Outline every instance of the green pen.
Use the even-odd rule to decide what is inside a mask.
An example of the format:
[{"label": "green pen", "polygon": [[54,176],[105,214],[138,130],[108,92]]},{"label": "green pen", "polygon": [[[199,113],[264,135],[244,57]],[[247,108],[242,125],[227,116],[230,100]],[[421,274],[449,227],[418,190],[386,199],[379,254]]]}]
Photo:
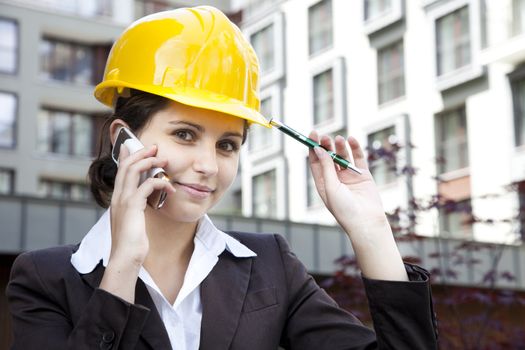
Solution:
[{"label": "green pen", "polygon": [[351,163],[349,161],[338,155],[334,152],[326,149],[318,143],[287,126],[281,122],[273,118],[269,122],[269,124],[275,127],[284,133],[290,136],[296,140],[311,148],[320,147],[326,150],[328,154],[332,157],[333,161],[342,167],[346,169],[350,169],[359,174],[362,174],[362,171],[357,168]]}]

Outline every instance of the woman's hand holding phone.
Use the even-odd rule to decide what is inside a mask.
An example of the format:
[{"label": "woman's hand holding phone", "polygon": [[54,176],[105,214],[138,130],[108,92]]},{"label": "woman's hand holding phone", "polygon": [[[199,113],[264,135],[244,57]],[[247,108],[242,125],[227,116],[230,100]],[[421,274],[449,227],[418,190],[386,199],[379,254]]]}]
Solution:
[{"label": "woman's hand holding phone", "polygon": [[132,303],[134,302],[134,289],[139,270],[148,253],[149,245],[145,223],[145,211],[148,204],[148,198],[154,191],[165,190],[168,194],[176,192],[170,182],[158,178],[150,177],[141,183],[141,174],[155,167],[163,167],[167,165],[167,160],[156,157],[157,146],[150,146],[139,150],[133,154],[129,154],[129,150],[125,147],[120,147],[119,154],[119,165],[115,181],[110,210],[112,243],[110,258],[103,278],[100,287]]}]

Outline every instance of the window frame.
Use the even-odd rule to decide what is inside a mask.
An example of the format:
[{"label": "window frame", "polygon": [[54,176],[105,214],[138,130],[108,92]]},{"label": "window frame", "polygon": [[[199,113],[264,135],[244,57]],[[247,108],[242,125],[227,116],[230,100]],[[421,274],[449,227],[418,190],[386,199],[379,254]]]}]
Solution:
[{"label": "window frame", "polygon": [[438,161],[436,161],[436,174],[443,179],[451,179],[456,177],[455,175],[459,176],[469,172],[470,164],[471,161],[469,153],[468,124],[467,104],[462,104],[447,109],[435,114],[434,118],[435,138],[435,146],[436,160],[438,160],[443,154],[442,150],[443,148],[443,143],[441,139],[443,124],[439,119],[442,119],[444,115],[457,112],[462,111],[465,121],[465,139],[466,149],[467,165],[451,170],[446,170],[444,164]]},{"label": "window frame", "polygon": [[8,192],[4,193],[0,192],[0,194],[7,195],[12,195],[15,193],[16,183],[16,170],[12,168],[11,168],[0,166],[0,173],[6,173],[10,175],[10,181],[9,188]]},{"label": "window frame", "polygon": [[[42,56],[39,48],[38,54],[39,56],[39,65],[38,76],[39,80],[47,83],[70,84],[76,86],[92,86],[96,85],[97,81],[96,82],[97,58],[96,45],[91,44],[79,41],[75,41],[44,34],[40,37],[39,45],[43,45],[44,41],[54,45],[58,44],[67,45],[70,53],[70,62],[68,64],[68,73],[72,73],[72,79],[62,80],[53,78],[51,73],[43,70]],[[90,77],[88,82],[77,82],[74,78],[78,72],[75,72],[71,64],[75,65],[77,61],[71,59],[77,53],[80,48],[86,49],[90,52],[91,56]],[[44,73],[50,76],[45,78]]]},{"label": "window frame", "polygon": [[[387,174],[388,180],[382,183],[377,180],[377,176],[378,175],[374,176],[374,169],[375,165],[371,162],[367,161],[369,165],[369,170],[377,184],[380,187],[388,186],[392,184],[396,183],[399,176],[396,172],[387,167]],[[370,149],[372,146],[369,141],[371,136],[378,133],[383,132],[389,129],[393,128],[393,133],[398,141],[399,142],[398,129],[396,124],[390,124],[390,125],[380,128],[371,132],[367,133],[366,138],[367,144],[366,142],[367,155],[367,159],[370,153]],[[397,151],[394,161],[396,169],[399,167],[399,156]],[[383,165],[387,166],[390,164],[383,159],[378,165]]]},{"label": "window frame", "polygon": [[[481,39],[482,31],[481,24],[480,5],[478,0],[452,0],[447,2],[427,1],[424,5],[429,21],[431,36],[433,43],[432,48],[431,63],[433,67],[436,88],[441,92],[485,75],[485,69],[481,63]],[[440,75],[438,74],[437,45],[437,20],[454,12],[468,5],[469,19],[470,49],[470,63],[454,70]]]},{"label": "window frame", "polygon": [[261,71],[260,80],[261,89],[262,88],[274,83],[284,77],[284,56],[285,52],[284,43],[284,14],[281,12],[277,12],[270,16],[267,16],[258,21],[246,26],[242,31],[251,43],[252,36],[271,25],[273,25],[273,53],[274,67],[266,72]]},{"label": "window frame", "polygon": [[16,57],[15,58],[15,66],[13,71],[8,71],[0,69],[0,74],[4,74],[12,76],[15,76],[19,74],[20,64],[20,28],[19,21],[16,19],[3,16],[0,15],[0,21],[11,22],[13,22],[15,26],[15,33],[16,47],[14,53]]},{"label": "window frame", "polygon": [[392,0],[392,8],[388,11],[383,13],[377,17],[367,18],[366,8],[366,4],[367,0],[363,0],[363,22],[364,30],[365,34],[370,35],[375,33],[400,21],[404,19],[405,14],[405,10],[403,5],[402,0]]},{"label": "window frame", "polygon": [[[48,151],[41,151],[39,148],[39,136],[38,129],[40,128],[39,121],[36,124],[36,153],[40,155],[44,155],[47,157],[52,157],[74,159],[92,159],[97,151],[97,141],[96,136],[99,131],[97,128],[98,124],[96,118],[101,118],[98,114],[82,111],[78,111],[67,109],[62,109],[43,105],[39,109],[38,114],[45,112],[49,114],[64,113],[68,115],[70,124],[68,129],[70,138],[68,147],[71,152],[63,153]],[[88,117],[90,120],[92,128],[91,143],[91,153],[87,155],[78,154],[74,153],[75,149],[75,137],[73,121],[76,115],[80,115]],[[47,126],[52,129],[52,122]],[[52,130],[50,130],[50,135],[52,135]],[[49,146],[50,139],[47,140]]]},{"label": "window frame", "polygon": [[18,121],[20,109],[19,98],[18,94],[16,92],[4,90],[0,90],[0,94],[9,94],[13,96],[14,96],[15,102],[14,116],[12,117],[14,118],[12,130],[13,132],[13,141],[11,146],[2,146],[0,143],[0,150],[12,150],[17,148],[18,144]]},{"label": "window frame", "polygon": [[[378,48],[376,56],[377,78],[377,101],[379,106],[383,106],[387,104],[391,103],[406,96],[406,72],[405,45],[404,38],[402,37],[397,40],[388,43],[388,44]],[[381,81],[380,69],[381,59],[380,55],[384,50],[391,49],[401,43],[402,67],[401,66],[402,74],[402,85],[403,91],[401,95],[392,98],[387,100],[381,100],[381,90],[380,86],[382,79]],[[395,79],[390,79],[390,83]],[[385,81],[382,83],[385,84]]]},{"label": "window frame", "polygon": [[[345,57],[338,57],[330,60],[326,60],[323,63],[315,65],[310,72],[309,87],[309,94],[311,101],[309,104],[309,112],[312,123],[311,125],[321,133],[331,133],[346,128],[347,120],[346,116],[347,110],[346,103],[346,76]],[[314,78],[318,75],[331,69],[332,69],[333,81],[333,90],[334,94],[333,99],[334,107],[333,105],[334,115],[332,119],[316,124],[314,122],[314,115],[315,111],[314,102]]]},{"label": "window frame", "polygon": [[[517,113],[520,109],[519,102],[515,97],[518,88],[517,85],[522,80],[525,84],[525,63],[516,68],[514,71],[508,74],[509,83],[511,92],[512,106],[512,119],[514,131],[514,147],[520,148],[525,146],[525,103],[522,107],[523,109],[521,112],[523,121],[517,121]],[[523,135],[523,139],[521,143],[519,143],[522,134]],[[523,131],[520,133],[521,129]],[[525,88],[524,93],[525,95]]]},{"label": "window frame", "polygon": [[[316,0],[308,4],[306,17],[307,25],[307,53],[309,58],[317,56],[329,51],[334,48],[335,44],[335,29],[334,31],[335,26],[334,19],[335,21],[334,10],[334,0]],[[330,44],[326,46],[315,51],[312,51],[312,46],[310,42],[311,38],[310,25],[310,12],[314,7],[319,6],[322,2],[330,3],[331,17],[331,40]]]},{"label": "window frame", "polygon": [[283,157],[279,157],[266,162],[260,163],[255,165],[251,165],[251,169],[242,169],[244,174],[246,170],[246,176],[243,176],[242,192],[243,214],[246,216],[253,216],[253,179],[257,176],[272,170],[276,170],[276,192],[277,200],[276,217],[271,219],[285,219],[286,207],[287,204],[285,182],[286,184],[285,160]]},{"label": "window frame", "polygon": [[[271,132],[272,141],[270,147],[252,150],[249,149],[251,145],[248,145],[247,155],[250,161],[255,162],[267,157],[274,156],[282,151],[283,135],[278,132]],[[277,84],[270,86],[261,91],[260,96],[261,101],[267,98],[271,98],[272,112],[273,116],[264,116],[267,118],[274,116],[278,116],[282,115],[282,98],[280,85]],[[253,125],[249,128],[264,128],[262,125]],[[249,134],[248,136],[248,143],[251,142]]]}]

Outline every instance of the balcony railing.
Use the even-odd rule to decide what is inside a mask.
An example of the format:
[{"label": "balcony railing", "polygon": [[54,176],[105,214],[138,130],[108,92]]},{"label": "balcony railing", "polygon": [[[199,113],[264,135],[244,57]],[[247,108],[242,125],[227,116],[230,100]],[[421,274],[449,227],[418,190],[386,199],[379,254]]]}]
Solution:
[{"label": "balcony railing", "polygon": [[[73,202],[42,198],[19,196],[0,195],[0,254],[15,254],[27,250],[43,248],[63,244],[78,243],[102,214],[104,210],[91,203],[83,202]],[[414,240],[400,240],[399,247],[403,256],[418,257],[421,261],[420,265],[429,270],[437,267],[442,271],[455,271],[437,279],[439,283],[479,286],[489,270],[494,269],[514,278],[497,279],[496,286],[520,289],[525,289],[525,246],[490,245],[490,249],[466,251],[461,258],[454,254],[456,246],[466,243],[462,240],[427,237]],[[278,233],[286,237],[293,250],[312,274],[326,275],[335,272],[336,266],[334,260],[344,255],[353,255],[348,238],[338,227],[307,224],[269,219],[219,215],[211,215],[212,219],[217,227],[225,231],[236,231]],[[465,260],[478,262],[474,264],[465,263]],[[457,262],[462,259],[462,263]]]}]

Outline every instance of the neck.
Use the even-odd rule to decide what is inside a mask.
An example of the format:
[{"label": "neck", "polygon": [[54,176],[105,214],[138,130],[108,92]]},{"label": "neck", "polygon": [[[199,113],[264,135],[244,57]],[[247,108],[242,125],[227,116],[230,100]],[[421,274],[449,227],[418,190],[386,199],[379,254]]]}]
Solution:
[{"label": "neck", "polygon": [[188,264],[194,249],[194,239],[196,232],[198,222],[174,222],[152,211],[146,211],[146,229],[149,241],[149,251],[143,266],[151,267],[155,266],[159,267],[167,265],[178,264]]}]

